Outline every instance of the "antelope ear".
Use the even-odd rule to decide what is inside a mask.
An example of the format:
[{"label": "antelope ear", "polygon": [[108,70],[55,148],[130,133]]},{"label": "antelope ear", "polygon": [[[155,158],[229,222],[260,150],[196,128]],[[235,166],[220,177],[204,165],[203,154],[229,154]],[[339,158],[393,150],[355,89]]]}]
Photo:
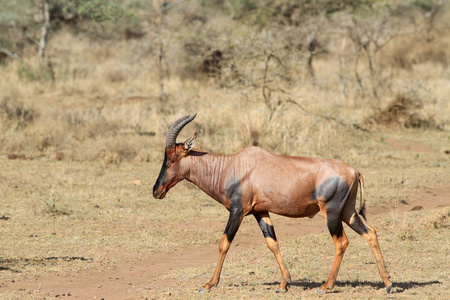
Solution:
[{"label": "antelope ear", "polygon": [[197,138],[197,132],[195,132],[193,136],[188,139],[184,142],[184,151],[186,155],[194,146],[195,139]]}]

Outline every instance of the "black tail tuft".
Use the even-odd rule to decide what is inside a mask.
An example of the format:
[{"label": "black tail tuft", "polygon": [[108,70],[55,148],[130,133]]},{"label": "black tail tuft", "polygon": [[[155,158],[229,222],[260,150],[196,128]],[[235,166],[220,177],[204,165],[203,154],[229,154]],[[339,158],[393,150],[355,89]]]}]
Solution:
[{"label": "black tail tuft", "polygon": [[362,216],[364,219],[365,220],[367,221],[366,216],[366,210],[365,203],[363,203],[362,206],[361,206],[359,211],[358,214]]}]

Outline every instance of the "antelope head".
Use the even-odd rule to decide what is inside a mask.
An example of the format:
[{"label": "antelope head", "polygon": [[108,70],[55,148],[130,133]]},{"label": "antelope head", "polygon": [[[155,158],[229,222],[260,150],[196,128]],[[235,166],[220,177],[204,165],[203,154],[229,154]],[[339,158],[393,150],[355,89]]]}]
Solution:
[{"label": "antelope head", "polygon": [[188,139],[183,143],[176,143],[176,138],[181,130],[196,117],[196,113],[193,116],[187,115],[177,120],[170,126],[167,134],[165,151],[164,156],[164,160],[159,175],[153,188],[153,196],[157,199],[163,199],[168,191],[179,182],[185,178],[187,170],[183,168],[180,162],[186,157],[189,151],[193,148],[197,133]]}]

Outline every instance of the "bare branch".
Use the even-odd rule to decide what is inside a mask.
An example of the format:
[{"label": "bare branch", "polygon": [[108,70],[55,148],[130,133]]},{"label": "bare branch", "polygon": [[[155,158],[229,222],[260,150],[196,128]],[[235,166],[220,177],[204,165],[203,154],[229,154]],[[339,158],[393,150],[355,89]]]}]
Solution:
[{"label": "bare branch", "polygon": [[162,13],[166,13],[173,8],[181,4],[187,0],[179,0],[173,3],[167,2],[163,2],[163,3],[160,8]]},{"label": "bare branch", "polygon": [[17,54],[5,48],[1,47],[0,48],[0,53],[1,53],[7,56],[17,60],[22,63],[23,63],[23,59]]},{"label": "bare branch", "polygon": [[158,68],[160,88],[160,99],[163,99],[164,94],[164,83],[163,78],[164,80],[163,70],[163,66],[164,50],[164,46],[162,42],[161,41],[160,47],[160,51],[158,59]]},{"label": "bare branch", "polygon": [[27,31],[25,34],[26,37],[29,42],[39,47],[39,41],[31,36],[29,32]]},{"label": "bare branch", "polygon": [[[269,87],[267,85],[267,76],[269,64],[272,57],[272,53],[271,53],[267,55],[265,66],[264,74],[263,78],[263,82],[262,91],[265,102],[270,111],[272,112],[272,107],[270,101],[271,91]],[[265,92],[267,91],[268,93]]]}]

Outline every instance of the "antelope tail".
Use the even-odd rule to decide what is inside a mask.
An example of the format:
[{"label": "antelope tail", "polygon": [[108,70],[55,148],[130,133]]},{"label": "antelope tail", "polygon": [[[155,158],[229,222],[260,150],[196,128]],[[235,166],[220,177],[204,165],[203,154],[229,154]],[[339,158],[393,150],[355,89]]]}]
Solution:
[{"label": "antelope tail", "polygon": [[366,211],[364,195],[364,180],[362,175],[360,173],[358,179],[360,187],[360,208],[358,214],[361,215],[367,222],[366,215]]}]

